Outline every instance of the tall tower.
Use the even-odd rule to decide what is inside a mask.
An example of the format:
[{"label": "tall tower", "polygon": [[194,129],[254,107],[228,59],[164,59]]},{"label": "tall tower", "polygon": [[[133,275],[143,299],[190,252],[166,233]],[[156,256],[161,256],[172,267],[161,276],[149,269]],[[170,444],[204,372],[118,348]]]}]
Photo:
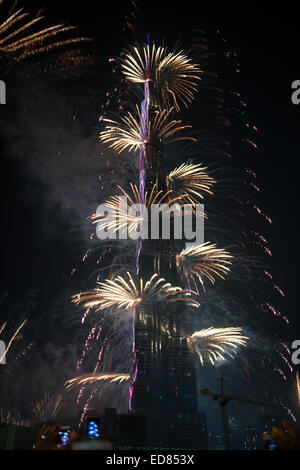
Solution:
[{"label": "tall tower", "polygon": [[[134,332],[135,340],[135,378],[132,391],[132,410],[147,417],[147,446],[177,448],[205,448],[206,425],[204,416],[198,412],[194,355],[187,342],[184,318],[184,302],[167,304],[163,301],[150,301],[144,300],[135,306]],[[155,192],[166,191],[166,174],[163,167],[163,145],[160,139],[147,134],[148,122],[153,122],[156,113],[162,111],[159,98],[159,90],[155,90],[152,82],[145,82],[145,98],[141,106],[142,127],[140,132],[147,140],[140,150],[140,192],[150,192],[155,184]],[[156,240],[147,240],[139,241],[137,253],[137,270],[138,278],[148,279],[155,273],[174,285],[183,287],[183,282],[176,261],[176,255],[173,239],[165,240],[160,238]]]}]

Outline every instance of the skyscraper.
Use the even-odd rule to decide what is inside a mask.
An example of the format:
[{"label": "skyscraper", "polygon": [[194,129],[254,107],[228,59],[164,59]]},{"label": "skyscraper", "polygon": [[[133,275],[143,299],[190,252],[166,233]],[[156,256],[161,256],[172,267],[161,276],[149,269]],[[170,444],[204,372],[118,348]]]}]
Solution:
[{"label": "skyscraper", "polygon": [[[204,414],[199,413],[197,403],[196,382],[193,350],[189,347],[186,335],[186,326],[184,322],[184,303],[171,304],[161,301],[150,302],[145,300],[136,305],[134,327],[136,368],[132,399],[132,410],[147,417],[147,430],[148,446],[183,448],[207,448],[206,425]],[[154,272],[174,285],[183,287],[180,270],[176,263],[176,254],[172,237],[164,241],[161,237],[157,240],[141,240],[138,250],[138,261],[137,266],[139,278],[149,279]],[[166,189],[166,175],[163,168],[163,153],[162,142],[158,139],[151,138],[141,151],[140,188],[150,192],[155,184],[155,192]],[[150,88],[145,86],[145,100],[142,105],[143,122],[153,121],[155,114],[161,111],[156,93],[153,102]]]}]

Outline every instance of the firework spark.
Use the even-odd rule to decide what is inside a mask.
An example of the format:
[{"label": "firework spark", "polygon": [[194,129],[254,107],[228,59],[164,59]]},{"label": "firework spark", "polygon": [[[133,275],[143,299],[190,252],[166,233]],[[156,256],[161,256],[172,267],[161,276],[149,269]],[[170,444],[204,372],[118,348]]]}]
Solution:
[{"label": "firework spark", "polygon": [[297,392],[299,407],[300,405],[300,385],[299,372],[297,371],[296,376],[296,380]]},{"label": "firework spark", "polygon": [[197,91],[197,81],[200,80],[200,68],[198,64],[193,64],[191,59],[181,51],[177,53],[169,52],[163,47],[156,47],[154,43],[152,46],[148,46],[141,48],[135,47],[130,51],[123,52],[122,71],[128,81],[135,83],[139,83],[152,82],[154,88],[161,97],[164,107],[168,109],[173,105],[178,112],[180,108],[178,100],[186,106],[193,100],[193,93]]},{"label": "firework spark", "polygon": [[186,136],[174,137],[174,135],[183,130],[192,126],[188,125],[182,125],[181,120],[168,120],[174,108],[168,110],[158,111],[155,115],[153,122],[149,121],[146,126],[147,128],[146,132],[147,138],[143,137],[143,119],[137,106],[137,119],[130,112],[121,118],[121,123],[112,120],[106,119],[102,121],[109,123],[104,130],[100,132],[100,140],[105,143],[110,143],[109,147],[113,148],[118,154],[125,150],[134,151],[138,150],[141,145],[145,145],[152,139],[168,139],[172,142],[183,140],[190,140],[195,141],[196,139]]},{"label": "firework spark", "polygon": [[190,337],[194,344],[202,366],[204,365],[205,360],[209,360],[213,366],[218,360],[226,360],[226,356],[234,357],[234,354],[240,346],[246,346],[246,343],[249,338],[242,335],[242,328],[237,327],[219,328],[210,327],[209,328],[194,332]]},{"label": "firework spark", "polygon": [[215,277],[217,276],[224,279],[224,275],[230,271],[229,265],[232,263],[228,260],[233,257],[225,250],[216,248],[216,244],[210,244],[210,241],[203,244],[189,247],[184,249],[177,255],[179,263],[183,263],[185,276],[190,289],[192,283],[194,289],[198,292],[197,283],[199,282],[205,292],[204,278],[207,278],[211,283],[215,283]]},{"label": "firework spark", "polygon": [[173,286],[155,273],[146,283],[142,278],[138,282],[134,280],[128,271],[126,279],[119,275],[114,280],[108,279],[104,282],[97,283],[100,287],[93,290],[74,295],[71,302],[78,304],[82,302],[85,308],[92,307],[96,307],[96,311],[102,310],[112,307],[119,309],[123,308],[130,309],[142,300],[157,299],[163,298],[167,300],[174,301],[184,300],[190,305],[199,307],[198,302],[191,297],[193,293],[191,291],[183,290],[181,287]]},{"label": "firework spark", "polygon": [[0,423],[3,424],[3,423],[10,424],[18,426],[26,427],[30,427],[33,426],[32,420],[24,418],[21,416],[20,412],[17,412],[7,411],[2,408],[0,408]]},{"label": "firework spark", "polygon": [[167,176],[167,180],[168,186],[172,188],[175,192],[184,195],[186,192],[185,200],[189,203],[197,203],[199,199],[203,199],[203,193],[213,194],[210,188],[216,181],[206,173],[207,168],[202,166],[201,164],[188,164],[184,163],[170,172]]},{"label": "firework spark", "polygon": [[141,204],[148,209],[155,204],[160,207],[163,216],[177,216],[181,216],[181,206],[177,206],[177,210],[170,214],[169,207],[175,203],[185,199],[186,193],[173,198],[173,190],[163,191],[164,190],[157,191],[157,184],[154,184],[151,191],[145,191],[141,194],[138,187],[131,183],[130,186],[131,191],[127,192],[119,185],[117,186],[123,194],[122,199],[118,196],[112,196],[106,203],[107,208],[113,216],[107,220],[106,216],[102,214],[94,214],[90,217],[93,223],[99,224],[98,229],[106,231],[110,230],[112,233],[119,232],[121,239],[123,239],[123,234],[131,235],[134,231],[136,234],[138,229],[143,223],[147,224],[148,218],[148,213],[139,211],[139,215],[130,213],[130,206],[139,205],[139,210]]},{"label": "firework spark", "polygon": [[[17,329],[9,341],[9,342],[5,350],[0,358],[0,363],[2,362],[7,353],[10,349],[13,343],[18,336],[19,333],[28,320],[26,318],[22,323]],[[0,333],[2,333],[6,326],[6,322],[5,322],[1,325],[0,329]]]},{"label": "firework spark", "polygon": [[43,398],[38,401],[34,404],[33,411],[36,419],[41,423],[50,420],[55,419],[59,412],[62,408],[63,404],[63,395],[61,394],[56,395],[52,395],[46,392],[43,397]]},{"label": "firework spark", "polygon": [[21,61],[28,57],[68,45],[85,41],[90,41],[90,39],[82,37],[78,37],[63,39],[57,41],[54,39],[58,36],[75,29],[73,26],[67,26],[60,24],[42,29],[37,31],[33,31],[34,26],[41,21],[44,17],[40,16],[28,20],[29,13],[24,12],[23,8],[13,13],[0,24],[0,57],[5,56],[10,59],[16,61]]},{"label": "firework spark", "polygon": [[108,381],[111,383],[121,383],[125,381],[130,381],[130,374],[110,373],[104,373],[106,372],[95,375],[83,376],[79,376],[69,380],[65,383],[66,389],[69,391],[76,387],[80,386],[84,386],[98,382],[104,381]]}]

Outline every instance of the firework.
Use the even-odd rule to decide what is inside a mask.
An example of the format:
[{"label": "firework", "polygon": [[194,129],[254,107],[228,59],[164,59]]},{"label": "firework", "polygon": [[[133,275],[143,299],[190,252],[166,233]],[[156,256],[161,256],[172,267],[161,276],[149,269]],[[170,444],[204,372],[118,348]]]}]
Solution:
[{"label": "firework", "polygon": [[25,427],[30,427],[34,425],[30,419],[23,418],[19,412],[6,411],[2,408],[0,408],[0,423],[11,424],[13,425]]},{"label": "firework", "polygon": [[[95,214],[91,217],[94,223],[100,223],[105,230],[121,231],[125,228],[129,233],[136,231],[143,220],[141,216],[133,217],[128,215],[130,205],[143,204],[148,208],[153,204],[177,199],[180,206],[185,204],[193,206],[214,192],[214,198],[209,198],[211,217],[208,231],[212,232],[212,240],[220,239],[224,247],[229,246],[229,238],[236,259],[229,283],[222,289],[222,283],[217,283],[216,290],[210,288],[201,314],[211,313],[211,305],[217,302],[219,307],[213,315],[227,316],[226,325],[235,324],[236,307],[241,305],[241,294],[247,298],[247,309],[251,308],[250,300],[256,302],[256,288],[253,281],[260,267],[256,259],[243,255],[251,241],[244,224],[248,202],[243,198],[244,181],[237,183],[240,173],[231,168],[234,181],[226,169],[216,169],[210,173],[205,165],[187,162],[179,165],[166,176],[161,166],[161,150],[158,139],[181,140],[181,133],[186,127],[179,121],[172,121],[171,112],[179,110],[179,104],[187,105],[193,98],[200,75],[200,68],[192,63],[185,54],[168,53],[163,47],[147,46],[143,48],[137,47],[123,54],[121,61],[122,71],[127,81],[126,97],[131,86],[128,82],[137,83],[136,95],[144,98],[137,109],[115,121],[107,120],[106,126],[99,137],[117,152],[140,150],[140,165],[139,186],[131,184],[129,191],[117,186],[126,199],[125,205],[120,207],[119,197],[113,196],[107,202],[115,212],[117,221],[108,222],[102,214]],[[200,289],[205,290],[206,284],[213,283],[219,278],[224,279],[231,269],[233,256],[210,241],[201,245],[186,248],[177,255],[177,272],[185,277],[190,292],[199,294]],[[144,299],[167,298],[159,283],[152,293],[145,291],[128,273],[124,278],[119,276],[100,283],[98,289],[75,296],[72,301],[85,304],[86,308],[94,307],[98,310],[109,309],[133,308]],[[203,365],[233,358],[238,351],[247,345],[248,337],[243,335],[243,328],[218,328],[210,327],[188,336],[180,331],[181,336],[185,337]],[[210,121],[206,129],[205,117],[211,118],[208,112],[202,120],[204,127],[199,134],[199,147],[203,158],[229,153],[219,152],[219,147],[229,147],[229,138],[210,127]],[[130,403],[137,374],[136,351],[141,349],[138,339],[138,327],[133,320],[133,356],[135,371],[131,378]],[[138,243],[131,270],[140,276],[143,257],[141,253],[145,245]],[[161,317],[158,323],[162,333],[168,336],[171,341],[175,331],[172,324]],[[226,110],[225,103],[222,96],[223,90],[214,87],[217,92],[216,99],[211,100],[213,109]],[[192,65],[177,89],[175,74],[180,74],[180,66]],[[95,371],[92,378],[75,378],[79,385],[96,382]],[[193,84],[184,100],[178,91],[186,86],[189,80]],[[217,124],[229,126],[229,121],[217,115]],[[105,348],[111,342],[108,335],[103,335]],[[109,356],[115,354],[115,344],[105,354]],[[104,374],[99,379],[110,383],[110,377]],[[288,359],[281,353],[282,360],[289,367]],[[114,370],[115,368],[105,364],[103,370]],[[243,220],[242,226],[235,227],[238,214],[238,221]],[[178,65],[182,54],[187,60]],[[153,244],[158,253],[161,243]],[[259,191],[258,185],[251,184],[254,190]],[[169,248],[173,252],[174,244],[170,241]],[[133,309],[130,319],[136,314]],[[150,186],[157,180],[157,186]],[[178,289],[178,296],[184,290]],[[152,284],[159,280],[158,275]],[[145,193],[144,186],[150,190]],[[249,365],[246,371],[249,377]],[[123,370],[132,370],[128,366]],[[123,102],[120,110],[124,111]],[[159,191],[166,187],[167,191]],[[244,307],[240,315],[245,313]]]},{"label": "firework", "polygon": [[106,372],[95,375],[85,376],[79,376],[69,380],[65,383],[66,389],[69,391],[76,387],[88,385],[103,381],[107,381],[110,383],[121,383],[125,381],[130,381],[130,374],[112,373],[104,373]]},{"label": "firework", "polygon": [[211,327],[209,328],[194,332],[190,337],[191,340],[194,344],[194,346],[203,367],[205,360],[210,361],[212,365],[219,360],[225,360],[227,356],[233,358],[235,353],[236,353],[239,346],[246,346],[246,343],[249,338],[242,335],[242,329],[238,327],[220,328],[215,328]]},{"label": "firework", "polygon": [[83,303],[84,307],[96,307],[96,311],[113,307],[119,309],[124,308],[128,310],[143,300],[165,299],[172,301],[186,300],[188,304],[195,306],[199,306],[196,300],[191,299],[192,293],[179,287],[173,286],[155,273],[146,283],[142,278],[138,282],[134,280],[128,271],[126,279],[119,275],[114,280],[108,279],[104,282],[98,282],[99,288],[89,291],[74,295],[72,301],[77,304]]},{"label": "firework", "polygon": [[90,217],[93,222],[99,224],[98,229],[106,231],[110,230],[112,233],[119,232],[120,235],[127,234],[136,233],[139,226],[144,223],[147,223],[148,217],[148,213],[142,212],[138,215],[130,213],[130,206],[139,205],[139,210],[141,205],[148,209],[155,204],[160,207],[163,216],[181,216],[181,205],[175,207],[176,210],[170,214],[169,207],[174,203],[182,201],[187,195],[183,194],[173,198],[173,190],[163,191],[164,190],[157,191],[157,184],[155,183],[150,191],[143,191],[141,195],[138,187],[131,183],[130,186],[131,192],[126,192],[121,186],[117,185],[125,199],[118,196],[112,196],[106,203],[106,207],[115,215],[107,220],[105,216],[101,214],[94,214]]},{"label": "firework", "polygon": [[[189,125],[182,125],[181,120],[168,120],[174,108],[168,110],[158,111],[155,115],[153,122],[149,121],[144,127],[143,119],[137,106],[137,117],[134,117],[130,112],[121,118],[121,123],[112,120],[106,119],[102,121],[109,123],[104,130],[100,132],[100,140],[105,143],[110,143],[109,147],[113,148],[118,154],[125,150],[134,151],[138,150],[140,146],[148,143],[150,139],[154,138],[161,139],[168,139],[172,142],[183,140],[190,140],[195,141],[196,139],[186,136],[174,137],[174,135],[183,130],[192,127]],[[147,138],[143,137],[143,133],[142,129],[146,126]]]},{"label": "firework", "polygon": [[124,52],[122,63],[122,71],[128,81],[135,83],[139,83],[152,82],[154,90],[153,91],[160,94],[164,107],[168,109],[173,105],[178,112],[180,108],[178,102],[179,101],[186,106],[193,100],[193,95],[197,90],[197,81],[200,80],[200,68],[198,64],[193,64],[191,59],[181,51],[177,53],[172,52],[168,53],[164,47],[156,47],[154,43],[152,46],[148,46],[141,48],[135,47],[130,51]]},{"label": "firework", "polygon": [[43,398],[38,401],[34,404],[33,411],[35,417],[40,423],[49,420],[55,419],[59,412],[62,408],[63,404],[63,395],[61,394],[56,395],[52,395],[46,392],[43,397]]},{"label": "firework", "polygon": [[216,248],[216,244],[210,244],[210,241],[203,244],[189,247],[184,249],[177,255],[179,262],[183,264],[185,277],[190,289],[192,284],[195,290],[198,291],[197,287],[198,281],[205,292],[204,278],[207,278],[211,283],[215,282],[215,276],[224,279],[224,275],[230,271],[229,265],[232,263],[228,260],[233,257],[225,250]]},{"label": "firework", "polygon": [[209,194],[213,194],[210,188],[216,181],[206,173],[207,168],[202,166],[201,164],[188,164],[184,163],[176,168],[167,175],[167,180],[168,186],[172,188],[175,192],[183,195],[186,194],[185,199],[188,203],[197,203],[199,199],[203,199],[203,193]]},{"label": "firework", "polygon": [[0,335],[2,333],[5,328],[7,324],[7,322],[3,322],[1,326],[0,327]]},{"label": "firework", "polygon": [[35,26],[44,18],[43,16],[35,17],[28,20],[29,14],[20,9],[13,13],[0,24],[0,57],[4,56],[15,61],[19,61],[23,60],[27,57],[46,52],[64,46],[85,41],[90,41],[90,39],[82,37],[76,37],[56,40],[56,36],[61,36],[75,29],[75,27],[61,24],[34,31]]}]

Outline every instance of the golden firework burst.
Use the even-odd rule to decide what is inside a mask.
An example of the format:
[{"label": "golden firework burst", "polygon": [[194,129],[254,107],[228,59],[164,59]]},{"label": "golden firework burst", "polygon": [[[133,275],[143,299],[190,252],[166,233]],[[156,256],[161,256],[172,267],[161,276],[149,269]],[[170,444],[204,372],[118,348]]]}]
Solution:
[{"label": "golden firework burst", "polygon": [[66,381],[65,385],[67,390],[69,391],[79,386],[84,386],[97,383],[97,382],[101,382],[105,381],[111,383],[121,383],[130,380],[130,374],[112,373],[104,372],[99,374],[87,375],[75,377]]},{"label": "golden firework burst", "polygon": [[[0,365],[1,363],[10,349],[14,341],[17,339],[20,332],[22,328],[23,328],[27,321],[27,319],[26,318],[16,330],[9,341],[4,351],[0,357]],[[4,322],[0,327],[0,334],[2,333],[7,325],[7,322]]]},{"label": "golden firework burst", "polygon": [[206,173],[207,168],[199,164],[191,164],[183,163],[183,164],[171,171],[167,176],[167,186],[173,189],[174,193],[185,195],[184,197],[187,202],[194,204],[198,202],[199,200],[204,198],[203,194],[213,194],[211,188],[216,181]]},{"label": "golden firework burst", "polygon": [[[194,141],[197,139],[187,136],[177,136],[178,132],[191,127],[190,125],[182,125],[181,120],[169,120],[170,115],[174,109],[165,110],[156,112],[153,122],[144,123],[143,118],[137,106],[137,117],[134,117],[130,112],[126,115],[122,117],[120,123],[109,119],[105,119],[102,121],[109,123],[104,130],[100,132],[100,140],[105,143],[109,143],[109,147],[113,148],[118,154],[125,150],[132,151],[137,151],[141,146],[146,144],[153,139],[168,139],[172,142],[183,140],[190,140]],[[143,137],[143,133],[142,129],[146,127],[146,137]]]},{"label": "golden firework burst", "polygon": [[176,52],[167,52],[166,48],[159,46],[157,48],[154,43],[152,46],[139,47],[135,47],[130,51],[123,52],[122,69],[123,73],[128,81],[135,83],[139,83],[152,82],[154,87],[161,96],[163,107],[167,109],[173,106],[178,112],[180,108],[179,101],[186,107],[193,100],[193,96],[197,89],[197,83],[200,79],[201,70],[198,64],[194,64],[191,59],[182,51]]},{"label": "golden firework burst", "polygon": [[[142,226],[142,224],[146,224],[148,229],[148,213],[146,209],[151,209],[151,207],[159,207],[163,217],[180,217],[182,213],[180,203],[177,207],[176,203],[184,200],[185,194],[175,197],[172,190],[165,191],[161,190],[157,191],[157,184],[155,183],[150,191],[143,191],[141,195],[138,187],[131,183],[129,192],[118,185],[117,187],[121,190],[122,196],[112,196],[105,204],[108,212],[113,215],[107,218],[105,215],[95,213],[90,218],[92,222],[98,224],[97,230],[108,231],[112,233],[118,232],[121,239],[123,239],[123,235],[127,235],[131,236],[132,233],[137,233],[138,228]],[[144,210],[139,210],[139,215],[131,213],[130,208],[135,206]],[[170,213],[169,209],[171,205],[174,212]],[[140,229],[140,234],[143,232]]]}]

